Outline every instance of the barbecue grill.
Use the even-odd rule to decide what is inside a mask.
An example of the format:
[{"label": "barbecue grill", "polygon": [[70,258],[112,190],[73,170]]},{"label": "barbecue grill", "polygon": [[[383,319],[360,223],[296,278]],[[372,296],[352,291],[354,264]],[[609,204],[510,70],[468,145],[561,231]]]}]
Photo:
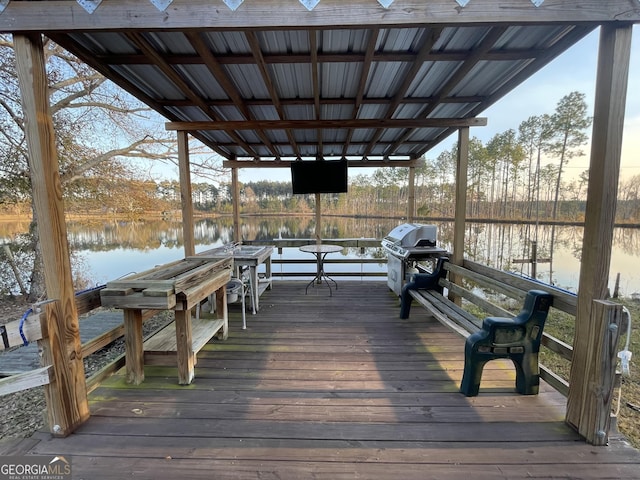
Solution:
[{"label": "barbecue grill", "polygon": [[382,247],[386,250],[388,258],[388,267],[387,282],[390,289],[400,296],[403,284],[411,273],[416,271],[417,263],[447,255],[445,250],[436,246],[437,227],[433,225],[406,223],[395,227],[382,241]]}]

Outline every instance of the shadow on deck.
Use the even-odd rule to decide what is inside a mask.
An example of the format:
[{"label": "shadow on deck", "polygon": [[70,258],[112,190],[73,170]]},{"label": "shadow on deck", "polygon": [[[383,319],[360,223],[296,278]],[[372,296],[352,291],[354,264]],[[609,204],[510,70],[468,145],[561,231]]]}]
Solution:
[{"label": "shadow on deck", "polygon": [[72,457],[73,478],[101,479],[130,477],[154,479],[195,478],[222,479],[307,478],[346,479],[475,478],[638,478],[640,455],[620,439],[613,439],[609,447],[588,446],[563,422],[565,398],[543,383],[539,396],[521,396],[514,393],[514,370],[508,363],[492,362],[487,365],[479,397],[467,398],[457,392],[462,374],[464,341],[416,307],[409,320],[399,320],[399,301],[382,281],[342,282],[330,298],[326,286],[315,286],[305,295],[305,282],[279,282],[262,296],[260,313],[247,316],[248,329],[243,331],[237,306],[230,306],[231,332],[227,341],[214,340],[199,353],[193,385],[178,387],[176,369],[147,366],[145,383],[134,388],[125,384],[121,374],[111,378],[90,395],[92,417],[70,437],[61,440],[42,433],[29,453]]}]

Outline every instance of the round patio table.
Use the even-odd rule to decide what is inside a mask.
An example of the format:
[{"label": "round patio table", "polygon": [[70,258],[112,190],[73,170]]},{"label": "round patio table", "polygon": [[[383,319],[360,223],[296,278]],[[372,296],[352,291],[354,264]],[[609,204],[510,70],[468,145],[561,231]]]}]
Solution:
[{"label": "round patio table", "polygon": [[332,253],[336,253],[342,250],[343,246],[328,244],[314,244],[312,245],[306,245],[299,247],[299,250],[303,252],[310,253],[316,256],[317,264],[317,268],[315,276],[307,285],[304,293],[307,294],[309,286],[313,285],[316,283],[321,284],[323,281],[328,285],[330,296],[332,296],[331,286],[330,282],[333,282],[337,291],[337,282],[324,273],[324,260],[327,254]]}]

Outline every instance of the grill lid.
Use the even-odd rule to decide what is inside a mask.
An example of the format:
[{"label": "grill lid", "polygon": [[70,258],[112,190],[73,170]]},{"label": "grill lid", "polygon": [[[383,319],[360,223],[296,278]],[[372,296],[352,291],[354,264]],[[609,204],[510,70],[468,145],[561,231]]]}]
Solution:
[{"label": "grill lid", "polygon": [[415,258],[445,253],[445,250],[436,247],[436,239],[437,227],[434,225],[429,225],[406,223],[398,226],[391,231],[381,242],[383,247],[389,253],[395,256],[405,259],[411,257]]},{"label": "grill lid", "polygon": [[400,247],[408,248],[429,247],[436,247],[437,226],[433,225],[429,225],[409,223],[405,223],[394,228],[385,238],[386,241]]}]

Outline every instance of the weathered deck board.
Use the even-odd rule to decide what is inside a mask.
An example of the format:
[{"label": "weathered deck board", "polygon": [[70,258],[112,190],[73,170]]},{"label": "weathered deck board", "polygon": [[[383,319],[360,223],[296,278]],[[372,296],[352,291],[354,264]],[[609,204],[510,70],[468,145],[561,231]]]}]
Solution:
[{"label": "weathered deck board", "polygon": [[[29,345],[20,347],[9,351],[4,351],[0,352],[0,376],[7,376],[25,372],[41,367],[37,342],[31,342]],[[86,343],[105,332],[122,324],[123,318],[121,311],[100,310],[92,313],[79,322],[81,342]]]},{"label": "weathered deck board", "polygon": [[67,455],[73,458],[74,478],[230,478],[422,479],[427,478],[459,479],[468,476],[479,479],[546,477],[581,478],[637,478],[640,454],[616,439],[610,447],[587,446],[564,422],[565,398],[543,383],[539,396],[521,396],[514,393],[514,368],[507,362],[489,362],[478,397],[467,398],[458,393],[463,363],[463,341],[417,308],[409,321],[398,319],[398,301],[383,282],[341,282],[331,298],[323,287],[309,288],[309,295],[304,294],[305,283],[280,282],[262,296],[260,313],[249,318],[247,330],[242,330],[239,310],[230,307],[230,337],[225,341],[213,340],[199,353],[194,383],[178,387],[174,367],[145,367],[145,383],[132,388],[117,374],[91,394],[92,418],[67,439],[54,439],[44,435],[30,453]]}]

